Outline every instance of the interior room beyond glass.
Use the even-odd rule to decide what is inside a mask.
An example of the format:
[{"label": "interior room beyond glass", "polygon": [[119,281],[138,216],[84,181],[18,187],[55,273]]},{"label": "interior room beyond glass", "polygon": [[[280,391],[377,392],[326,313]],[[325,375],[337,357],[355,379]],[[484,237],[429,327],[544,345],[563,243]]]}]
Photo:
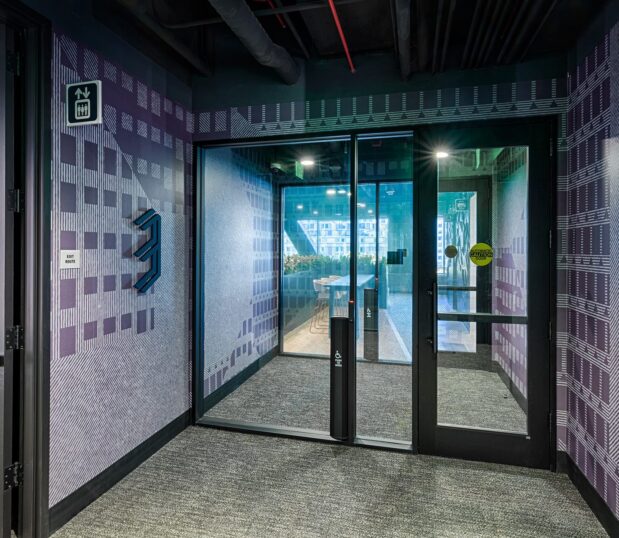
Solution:
[{"label": "interior room beyond glass", "polygon": [[[202,274],[204,304],[203,341],[203,423],[213,423],[329,436],[331,317],[350,317],[351,289],[356,297],[353,322],[356,347],[355,392],[356,438],[395,442],[411,448],[413,425],[413,276],[413,136],[409,132],[286,142],[205,148],[201,150],[203,259]],[[351,283],[351,267],[357,276]],[[351,161],[354,142],[356,161]]]}]

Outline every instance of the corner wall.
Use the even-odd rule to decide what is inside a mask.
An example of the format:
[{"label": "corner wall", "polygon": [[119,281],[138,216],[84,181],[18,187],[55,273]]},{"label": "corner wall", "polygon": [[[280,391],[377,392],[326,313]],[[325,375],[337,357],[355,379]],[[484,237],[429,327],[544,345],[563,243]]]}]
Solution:
[{"label": "corner wall", "polygon": [[[191,266],[189,258],[191,165],[191,112],[148,86],[139,75],[147,78],[148,72],[132,73],[59,30],[53,37],[52,180],[52,287],[50,413],[50,507],[66,497],[190,408],[189,383],[190,291],[187,276]],[[148,266],[132,255],[145,238],[132,221],[146,209],[154,208],[162,217],[162,276],[150,293],[140,295],[132,286]],[[64,84],[93,78],[103,80],[103,126],[65,127]],[[60,269],[61,250],[80,250],[81,268]]]},{"label": "corner wall", "polygon": [[[91,490],[79,492],[88,483],[188,411],[191,405],[190,383],[191,271],[192,138],[191,88],[97,21],[92,14],[92,2],[25,0],[26,4],[52,21],[52,151],[50,428],[50,506],[69,506],[74,493],[78,505],[91,497]],[[132,286],[149,267],[132,256],[145,237],[131,222],[147,208],[154,208],[162,217],[162,276],[149,293],[140,296]],[[101,79],[103,87],[103,125],[67,128],[65,124],[65,83]],[[60,269],[60,250],[80,250],[80,268]]]}]

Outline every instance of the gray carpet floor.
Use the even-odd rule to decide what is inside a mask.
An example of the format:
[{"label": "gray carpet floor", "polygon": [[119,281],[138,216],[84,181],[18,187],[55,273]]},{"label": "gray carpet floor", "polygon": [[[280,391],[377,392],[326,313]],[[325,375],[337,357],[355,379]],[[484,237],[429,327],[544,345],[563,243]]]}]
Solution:
[{"label": "gray carpet floor", "polygon": [[566,476],[548,472],[504,466],[260,436],[193,427],[184,432],[57,532],[53,538],[97,538],[338,537],[435,537],[474,538],[602,537],[606,534]]},{"label": "gray carpet floor", "polygon": [[[277,357],[209,411],[205,417],[220,418],[265,425],[303,428],[329,432],[329,360],[292,357]],[[520,432],[526,432],[526,417],[496,372],[451,367],[438,369],[438,416],[441,423]],[[357,362],[357,436],[412,442],[412,370],[410,365]]]},{"label": "gray carpet floor", "polygon": [[[325,432],[329,432],[330,363],[326,359],[290,357],[276,357],[242,385],[207,412],[206,417],[221,418],[258,424],[310,429]],[[391,439],[412,442],[412,377],[410,365],[357,362],[357,436]]]}]

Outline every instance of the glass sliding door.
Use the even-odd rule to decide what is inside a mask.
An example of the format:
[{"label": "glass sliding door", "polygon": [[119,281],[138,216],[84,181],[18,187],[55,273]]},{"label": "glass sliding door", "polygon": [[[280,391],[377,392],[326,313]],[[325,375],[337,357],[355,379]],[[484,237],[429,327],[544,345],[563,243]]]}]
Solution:
[{"label": "glass sliding door", "polygon": [[412,442],[413,412],[413,304],[414,292],[413,269],[413,226],[412,135],[408,133],[396,134],[359,136],[357,147],[358,178],[357,199],[357,326],[356,411],[357,437],[403,442],[408,445]]}]

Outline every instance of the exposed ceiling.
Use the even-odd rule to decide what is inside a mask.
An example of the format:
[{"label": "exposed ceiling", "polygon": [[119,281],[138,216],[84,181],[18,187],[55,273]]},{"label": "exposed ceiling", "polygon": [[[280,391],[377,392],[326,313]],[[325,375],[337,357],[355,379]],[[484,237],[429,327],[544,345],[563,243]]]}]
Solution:
[{"label": "exposed ceiling", "polygon": [[[344,68],[354,69],[356,56],[372,51],[392,51],[399,61],[401,77],[406,78],[414,72],[433,72],[511,64],[566,50],[605,4],[606,0],[224,0],[189,0],[182,2],[171,0],[116,0],[132,12],[148,30],[178,52],[199,72],[206,73],[213,70],[213,50],[220,54],[219,47],[230,49],[230,62],[239,61],[238,56],[248,55],[244,48],[231,47],[232,40],[241,40],[253,57],[263,64],[278,69],[275,65],[291,57],[317,60],[342,56]],[[274,44],[272,57],[259,59],[250,42],[259,33]],[[241,10],[246,10],[254,25],[243,27],[235,23]],[[279,74],[289,84],[296,74],[279,70]],[[266,45],[263,40],[259,45],[264,53]],[[351,58],[344,60],[347,47]],[[216,69],[226,69],[220,63]]]}]

